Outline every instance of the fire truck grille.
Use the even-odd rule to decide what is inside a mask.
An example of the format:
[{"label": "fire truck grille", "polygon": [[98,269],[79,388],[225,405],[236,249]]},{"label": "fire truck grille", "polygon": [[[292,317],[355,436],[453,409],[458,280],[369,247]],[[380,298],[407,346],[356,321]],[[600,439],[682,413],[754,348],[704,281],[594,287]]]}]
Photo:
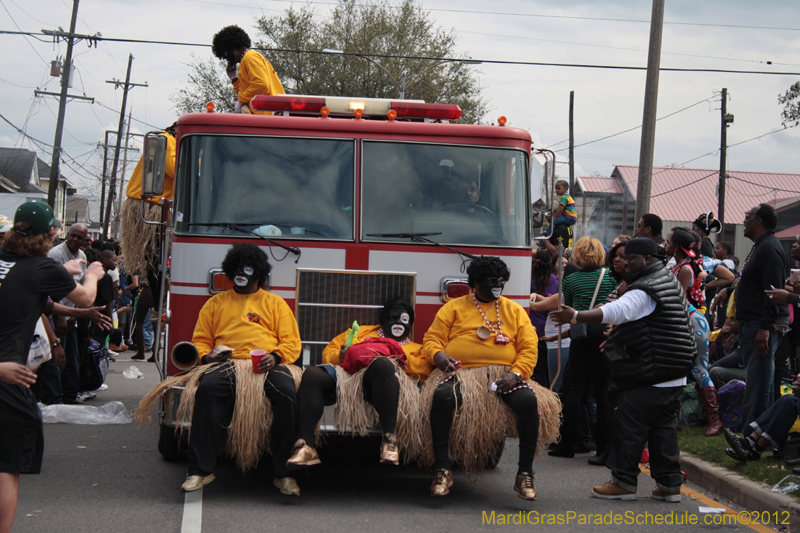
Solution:
[{"label": "fire truck grille", "polygon": [[361,325],[373,325],[379,323],[379,314],[384,302],[392,298],[401,297],[414,303],[415,289],[415,273],[407,273],[306,270],[300,269],[298,273],[297,288],[296,314],[304,350],[310,350],[310,359],[304,360],[306,364],[320,364],[322,360],[322,350],[332,339],[350,327],[355,320]]}]

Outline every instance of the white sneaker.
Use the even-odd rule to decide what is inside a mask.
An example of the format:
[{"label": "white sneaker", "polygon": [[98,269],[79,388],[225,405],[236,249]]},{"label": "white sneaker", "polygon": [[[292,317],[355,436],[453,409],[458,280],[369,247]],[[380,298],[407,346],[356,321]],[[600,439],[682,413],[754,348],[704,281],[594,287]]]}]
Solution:
[{"label": "white sneaker", "polygon": [[109,349],[108,352],[108,354],[112,357],[119,357],[120,354],[117,352],[113,351]]},{"label": "white sneaker", "polygon": [[97,395],[91,392],[87,391],[83,391],[78,394],[78,398],[80,398],[80,403],[89,400],[96,398]]},{"label": "white sneaker", "polygon": [[97,389],[95,390],[98,391],[104,391],[108,389],[108,385],[104,383]]}]

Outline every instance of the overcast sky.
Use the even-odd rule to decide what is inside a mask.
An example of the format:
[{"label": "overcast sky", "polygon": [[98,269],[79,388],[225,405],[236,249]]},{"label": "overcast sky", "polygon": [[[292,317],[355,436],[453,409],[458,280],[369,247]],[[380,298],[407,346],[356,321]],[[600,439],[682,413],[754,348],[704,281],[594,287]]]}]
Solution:
[{"label": "overcast sky", "polygon": [[[428,0],[421,4],[441,27],[457,31],[460,51],[478,60],[504,60],[646,67],[652,4],[645,0],[562,0],[558,6],[538,0],[453,1]],[[645,71],[485,64],[474,66],[489,102],[488,122],[507,115],[509,125],[530,130],[536,147],[567,148],[569,92],[575,90],[575,143],[580,145],[641,125],[645,83]],[[99,194],[99,183],[81,177],[99,166],[96,147],[106,129],[117,130],[122,91],[104,81],[124,78],[128,54],[133,54],[132,82],[150,84],[132,89],[127,102],[133,113],[132,131],[141,132],[171,124],[177,117],[169,98],[186,80],[191,53],[210,58],[210,48],[103,42],[95,49],[82,42],[74,46],[76,74],[71,92],[96,98],[96,104],[74,100],[67,107],[63,145],[67,154],[86,169],[70,161],[61,171],[87,195]],[[778,0],[760,4],[747,0],[666,0],[661,68],[718,69],[800,73],[800,1]],[[782,128],[777,98],[800,76],[723,73],[661,72],[659,89],[658,117],[689,108],[657,123],[654,165],[683,164],[697,168],[718,168],[720,133],[719,91],[725,86],[729,92],[728,111],[736,116],[728,132],[729,146]],[[202,0],[136,1],[82,0],[76,32],[118,38],[207,43],[221,27],[236,22],[255,38],[254,17],[275,14],[291,5],[288,1],[235,0],[231,2]],[[50,61],[65,54],[67,44],[16,35],[0,35],[0,115],[41,142],[52,145],[58,105],[55,97],[34,97],[34,88],[58,93],[58,79],[50,76]],[[799,130],[790,128],[728,149],[728,169],[800,173]],[[35,31],[69,27],[72,0],[0,0],[0,31]],[[639,129],[575,149],[577,175],[610,175],[615,164],[638,165],[640,137]],[[49,164],[49,147],[32,144],[5,122],[0,120],[0,145],[36,149]],[[321,15],[330,11],[330,1],[311,2]],[[557,172],[567,177],[566,163]]]}]

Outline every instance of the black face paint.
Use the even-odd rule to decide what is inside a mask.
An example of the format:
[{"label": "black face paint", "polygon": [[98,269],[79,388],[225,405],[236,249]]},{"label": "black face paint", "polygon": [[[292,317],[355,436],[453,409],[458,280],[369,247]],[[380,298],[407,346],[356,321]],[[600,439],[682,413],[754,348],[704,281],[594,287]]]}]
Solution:
[{"label": "black face paint", "polygon": [[405,339],[410,334],[411,322],[409,313],[403,307],[395,307],[389,310],[387,320],[381,325],[385,336],[397,340]]},{"label": "black face paint", "polygon": [[253,268],[248,266],[242,265],[237,270],[235,274],[233,280],[234,284],[234,288],[238,293],[246,287],[256,279]]},{"label": "black face paint", "polygon": [[491,277],[482,280],[478,282],[475,292],[477,299],[483,302],[492,302],[498,299],[502,293],[505,284],[507,280],[505,278]]}]

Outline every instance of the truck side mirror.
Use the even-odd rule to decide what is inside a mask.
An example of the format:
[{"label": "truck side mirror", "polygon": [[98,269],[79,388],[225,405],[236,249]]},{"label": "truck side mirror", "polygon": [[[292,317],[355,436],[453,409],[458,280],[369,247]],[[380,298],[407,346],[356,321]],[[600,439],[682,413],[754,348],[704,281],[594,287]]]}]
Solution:
[{"label": "truck side mirror", "polygon": [[145,136],[142,175],[142,186],[141,197],[144,199],[160,196],[163,192],[164,184],[164,176],[166,160],[166,151],[167,141],[166,137],[155,132],[150,132]]}]

